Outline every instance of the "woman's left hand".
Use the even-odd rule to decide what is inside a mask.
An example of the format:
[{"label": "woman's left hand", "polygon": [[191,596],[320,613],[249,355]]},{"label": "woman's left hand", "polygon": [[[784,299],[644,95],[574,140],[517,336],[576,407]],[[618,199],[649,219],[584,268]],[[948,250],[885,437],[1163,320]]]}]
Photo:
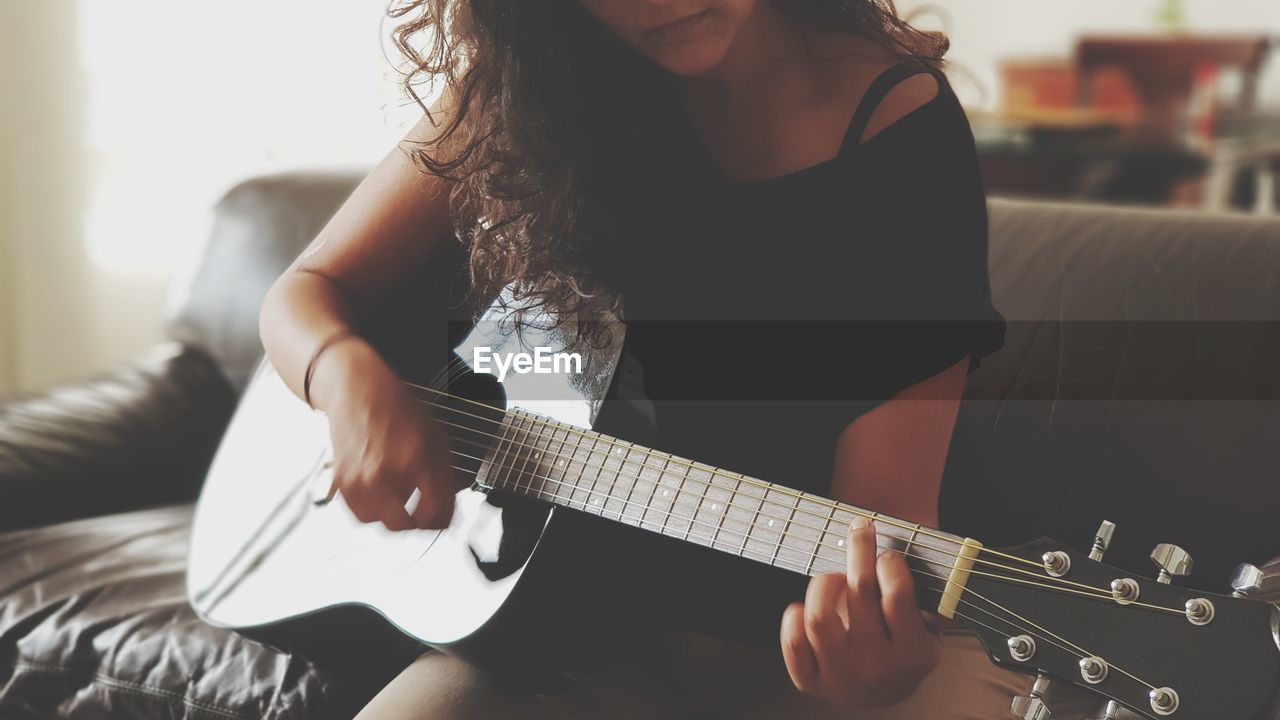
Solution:
[{"label": "woman's left hand", "polygon": [[874,525],[858,517],[849,529],[847,547],[847,574],[834,573],[817,576],[810,582],[804,603],[794,603],[784,612],[781,630],[782,652],[793,683],[800,691],[843,707],[864,709],[895,704],[908,698],[939,662],[939,642],[917,604],[911,575],[903,555],[889,550],[878,557]]}]

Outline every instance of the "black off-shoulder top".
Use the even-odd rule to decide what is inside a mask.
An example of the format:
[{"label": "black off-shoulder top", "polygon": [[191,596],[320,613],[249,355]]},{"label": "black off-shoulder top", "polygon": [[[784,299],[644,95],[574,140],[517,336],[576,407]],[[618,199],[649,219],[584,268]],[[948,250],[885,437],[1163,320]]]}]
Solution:
[{"label": "black off-shoulder top", "polygon": [[[943,73],[914,59],[885,70],[864,96],[836,158],[783,176],[743,182],[727,180],[689,131],[679,137],[687,163],[656,179],[650,202],[632,214],[633,238],[620,270],[628,350],[643,369],[645,391],[655,402],[660,449],[765,480],[829,495],[836,438],[854,419],[899,392],[969,357],[970,370],[1003,344],[1004,321],[992,305],[987,270],[987,221],[985,197],[970,125]],[[904,79],[926,71],[938,78],[939,95],[863,143],[864,127],[887,92]]]}]

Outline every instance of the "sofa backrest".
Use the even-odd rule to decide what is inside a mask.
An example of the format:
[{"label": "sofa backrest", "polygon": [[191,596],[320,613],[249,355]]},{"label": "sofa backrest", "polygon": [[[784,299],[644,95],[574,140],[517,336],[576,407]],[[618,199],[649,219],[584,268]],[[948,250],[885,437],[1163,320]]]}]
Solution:
[{"label": "sofa backrest", "polygon": [[1119,525],[1107,560],[1148,576],[1155,571],[1147,556],[1156,542],[1181,544],[1196,560],[1192,582],[1210,591],[1224,591],[1230,566],[1247,560],[1258,564],[1280,553],[1280,531],[1274,530],[1280,503],[1280,332],[1280,219],[1173,211],[992,200],[990,258],[993,300],[1009,322],[1005,346],[970,377],[957,431],[961,449],[953,459],[944,508],[952,508],[951,523],[989,543],[1010,544],[1047,535],[1086,551],[1101,519]]},{"label": "sofa backrest", "polygon": [[236,391],[242,391],[263,355],[258,329],[259,306],[271,284],[310,243],[354,189],[361,177],[358,173],[337,171],[284,173],[247,179],[230,189],[215,206],[211,231],[191,268],[171,289],[165,331],[176,339],[204,350],[220,364]]}]

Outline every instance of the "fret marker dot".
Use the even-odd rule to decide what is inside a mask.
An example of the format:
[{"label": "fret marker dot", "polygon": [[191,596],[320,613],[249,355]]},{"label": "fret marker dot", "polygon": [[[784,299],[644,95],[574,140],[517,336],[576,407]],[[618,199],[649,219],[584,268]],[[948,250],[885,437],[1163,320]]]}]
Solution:
[{"label": "fret marker dot", "polygon": [[838,547],[842,547],[845,545],[845,541],[842,539],[837,542]]},{"label": "fret marker dot", "polygon": [[594,505],[597,504],[598,504],[598,499],[592,498],[590,502]]},{"label": "fret marker dot", "polygon": [[622,448],[615,448],[614,453],[615,451],[615,454],[621,455],[623,452]]},{"label": "fret marker dot", "polygon": [[773,527],[775,523],[775,521],[771,519],[767,523],[769,527]]},{"label": "fret marker dot", "polygon": [[712,511],[713,510],[717,510],[718,509],[718,505],[714,503],[711,506]]},{"label": "fret marker dot", "polygon": [[557,461],[557,465],[560,466],[564,466],[564,460],[562,459]]},{"label": "fret marker dot", "polygon": [[669,495],[669,491],[667,490],[663,490],[662,495],[665,497]]},{"label": "fret marker dot", "polygon": [[536,459],[540,458],[541,454],[542,453],[538,452],[534,454],[534,458]]}]

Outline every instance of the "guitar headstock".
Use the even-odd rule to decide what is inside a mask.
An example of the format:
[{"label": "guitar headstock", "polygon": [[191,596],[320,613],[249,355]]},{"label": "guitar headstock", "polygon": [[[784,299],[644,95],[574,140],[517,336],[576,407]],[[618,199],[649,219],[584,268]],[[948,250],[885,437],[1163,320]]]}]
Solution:
[{"label": "guitar headstock", "polygon": [[979,636],[993,661],[1004,667],[1044,676],[1031,697],[1014,701],[1015,717],[1045,718],[1041,695],[1049,677],[1094,692],[1146,718],[1187,718],[1195,720],[1255,720],[1274,717],[1280,676],[1280,608],[1271,603],[1248,599],[1244,596],[1258,585],[1257,569],[1238,571],[1229,596],[1176,586],[1169,581],[1190,571],[1191,557],[1175,546],[1161,544],[1152,555],[1160,577],[1151,579],[1104,564],[1101,559],[1110,535],[1111,524],[1105,522],[1091,554],[1085,555],[1048,538],[1011,548],[982,550],[972,570],[955,615]]}]

